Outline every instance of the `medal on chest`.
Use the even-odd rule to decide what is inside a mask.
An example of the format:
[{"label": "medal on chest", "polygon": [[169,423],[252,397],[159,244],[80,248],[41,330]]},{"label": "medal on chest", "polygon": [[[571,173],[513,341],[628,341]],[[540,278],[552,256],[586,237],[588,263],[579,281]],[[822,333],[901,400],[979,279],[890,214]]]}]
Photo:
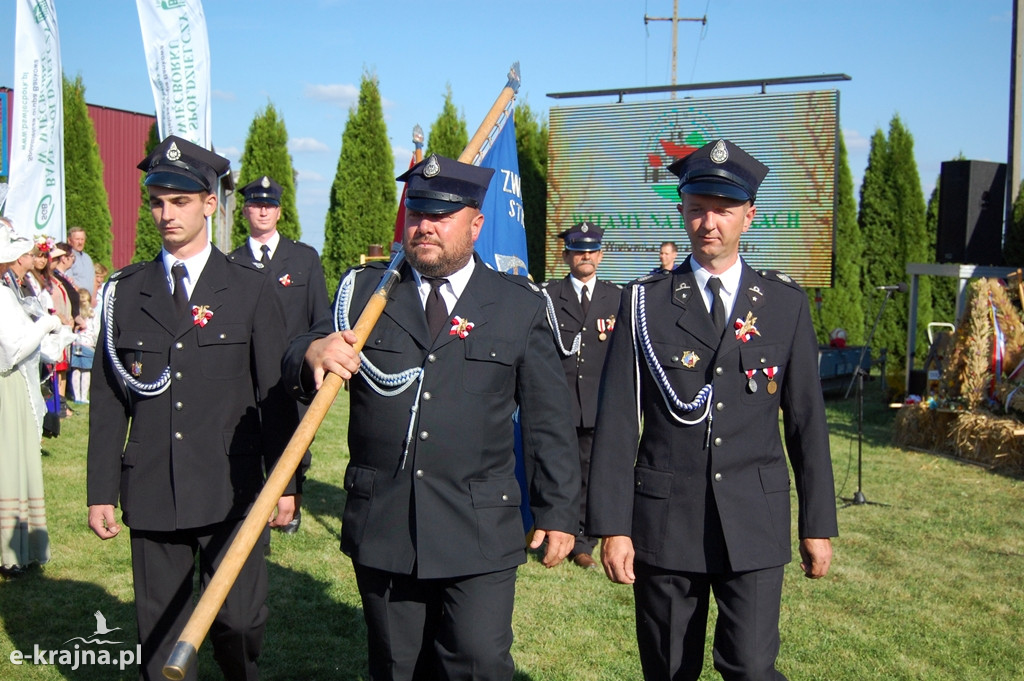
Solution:
[{"label": "medal on chest", "polygon": [[613,331],[615,323],[615,316],[613,315],[607,318],[600,318],[596,321],[596,325],[599,332],[598,337],[599,341],[603,341],[607,340],[609,334]]},{"label": "medal on chest", "polygon": [[778,385],[775,380],[778,368],[777,366],[771,366],[763,369],[764,374],[768,377],[769,381],[766,387],[768,394],[774,395],[778,389]]}]

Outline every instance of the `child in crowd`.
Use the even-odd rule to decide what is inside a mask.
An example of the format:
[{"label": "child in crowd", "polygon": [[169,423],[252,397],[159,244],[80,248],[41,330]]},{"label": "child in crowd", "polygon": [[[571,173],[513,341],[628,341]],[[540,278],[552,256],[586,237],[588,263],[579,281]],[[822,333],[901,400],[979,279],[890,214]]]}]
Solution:
[{"label": "child in crowd", "polygon": [[78,328],[72,348],[71,366],[72,370],[72,384],[73,394],[78,402],[88,403],[91,380],[91,371],[99,330],[100,322],[99,317],[92,306],[92,294],[84,288],[77,291],[81,302],[80,315],[85,324]]}]

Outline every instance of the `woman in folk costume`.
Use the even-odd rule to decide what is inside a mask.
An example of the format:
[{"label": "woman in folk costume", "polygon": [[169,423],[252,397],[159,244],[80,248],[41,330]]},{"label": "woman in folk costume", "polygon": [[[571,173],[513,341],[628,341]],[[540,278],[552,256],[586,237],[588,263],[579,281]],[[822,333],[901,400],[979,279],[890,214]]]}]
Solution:
[{"label": "woman in folk costume", "polygon": [[[39,345],[45,335],[60,328],[61,320],[54,315],[44,315],[34,322],[23,308],[14,292],[6,286],[0,286],[0,573],[7,577],[18,574],[33,562],[44,563],[50,559],[49,541],[46,527],[40,442],[45,408],[39,387]],[[32,241],[16,235],[7,224],[0,223],[0,272],[11,271],[18,280],[32,267]]]}]

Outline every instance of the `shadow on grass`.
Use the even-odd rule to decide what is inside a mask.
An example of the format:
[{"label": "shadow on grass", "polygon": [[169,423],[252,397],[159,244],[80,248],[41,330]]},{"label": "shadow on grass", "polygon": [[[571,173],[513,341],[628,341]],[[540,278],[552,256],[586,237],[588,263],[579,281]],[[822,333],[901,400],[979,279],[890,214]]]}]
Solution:
[{"label": "shadow on grass", "polygon": [[310,477],[306,479],[303,487],[302,510],[303,523],[311,521],[318,523],[331,533],[334,538],[340,541],[340,529],[343,511],[347,496],[346,492],[342,488],[335,485],[318,481]]},{"label": "shadow on grass", "polygon": [[[124,651],[135,651],[137,637],[133,604],[121,602],[95,583],[62,579],[51,579],[46,576],[46,568],[34,566],[24,575],[5,581],[0,587],[0,614],[2,625],[14,648],[25,655],[25,663],[19,667],[10,662],[10,651],[5,651],[0,663],[0,679],[33,678],[31,665],[36,645],[40,651],[68,651],[72,656],[77,648],[81,651],[106,651],[116,661]],[[121,671],[115,666],[83,665],[73,670],[71,665],[54,664],[51,669],[58,671],[63,678],[79,681],[110,681],[114,679],[136,679],[138,671],[134,664]],[[92,635],[98,630],[96,611],[101,612],[111,633],[99,636]],[[77,638],[113,642],[89,644]],[[55,663],[59,658],[59,652],[54,658]]]},{"label": "shadow on grass", "polygon": [[338,600],[331,582],[318,579],[307,573],[280,566],[270,562],[268,566],[271,589],[268,601],[270,617],[260,662],[261,676],[265,681],[320,680],[358,681],[368,678],[367,665],[366,634],[362,610]]}]

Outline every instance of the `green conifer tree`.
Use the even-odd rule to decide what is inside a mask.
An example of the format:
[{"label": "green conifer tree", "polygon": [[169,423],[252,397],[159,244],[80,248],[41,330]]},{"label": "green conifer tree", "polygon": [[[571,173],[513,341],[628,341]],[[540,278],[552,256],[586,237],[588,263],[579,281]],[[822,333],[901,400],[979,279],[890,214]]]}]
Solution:
[{"label": "green conifer tree", "polygon": [[447,84],[442,111],[431,126],[428,135],[426,155],[435,154],[451,158],[457,159],[468,144],[469,140],[465,118],[459,114],[453,102],[453,96],[450,84]]},{"label": "green conifer tree", "polygon": [[360,255],[365,254],[370,245],[377,244],[387,247],[392,242],[397,204],[393,157],[384,120],[377,76],[364,73],[357,106],[352,108],[342,136],[342,146],[335,179],[332,186],[325,227],[325,238],[322,257],[327,284],[331,292],[335,289],[341,274],[346,268],[358,264]]},{"label": "green conifer tree", "polygon": [[[141,200],[136,228],[134,252],[132,258],[132,263],[152,260],[158,255],[162,247],[162,239],[154,223],[152,213],[149,206],[149,195],[148,190],[144,183],[146,173],[140,171],[139,181]],[[157,123],[153,121],[145,147],[143,158],[147,157],[159,143]]]},{"label": "green conifer tree", "polygon": [[[884,296],[875,286],[907,281],[907,263],[934,262],[934,252],[928,253],[930,243],[925,224],[925,205],[913,152],[913,139],[896,114],[891,121],[888,138],[878,129],[872,138],[869,160],[862,185],[859,221],[865,246],[862,275],[866,328],[871,329]],[[906,358],[908,306],[907,299],[901,296],[890,301],[879,321],[872,345],[876,356],[884,347],[888,352],[890,373],[902,373]],[[927,325],[932,319],[932,301],[931,282],[922,277],[919,281],[917,343],[914,349],[916,360],[923,360],[927,349]]]},{"label": "green conifer tree", "polygon": [[861,276],[861,263],[864,247],[858,223],[852,173],[849,166],[848,157],[844,139],[839,135],[839,164],[835,236],[834,275],[833,288],[822,290],[820,311],[816,303],[814,291],[808,290],[815,327],[819,342],[827,343],[831,332],[837,328],[845,329],[848,344],[855,345],[864,341],[864,313],[862,303]]},{"label": "green conifer tree", "polygon": [[[900,241],[900,271],[894,279],[881,283],[904,282],[908,280],[906,266],[910,263],[935,263],[934,237],[930,237],[926,225],[926,206],[921,187],[921,182],[914,155],[913,137],[896,114],[890,122],[888,142],[891,158],[891,180],[896,209],[894,216],[896,233]],[[932,320],[932,277],[920,277],[918,283],[916,345],[913,349],[915,357],[915,365],[919,368],[925,357],[928,349],[927,327]],[[909,318],[909,307],[906,296],[900,296],[893,304],[895,314],[891,315],[899,324],[893,337],[894,342],[899,340],[904,351],[899,354],[900,362],[904,359],[907,340],[907,322]]]},{"label": "green conifer tree", "polygon": [[110,268],[112,264],[112,245],[113,241],[112,224],[108,195],[103,180],[103,165],[96,140],[95,128],[89,116],[85,98],[85,87],[80,74],[73,81],[64,76],[63,81],[65,178],[65,209],[67,229],[79,225],[86,230],[87,238],[85,249],[94,262],[101,263]]},{"label": "green conifer tree", "polygon": [[[236,185],[238,189],[266,175],[278,182],[282,186],[281,213],[277,226],[279,233],[288,238],[300,239],[301,231],[296,203],[294,174],[291,157],[287,149],[288,136],[284,120],[279,115],[272,103],[268,103],[266,108],[255,116],[249,129],[240,163],[241,167]],[[244,243],[249,234],[249,225],[243,213],[244,199],[241,195],[236,195],[237,200],[232,223],[232,249]]]},{"label": "green conifer tree", "polygon": [[[870,333],[882,299],[875,286],[903,280],[903,275],[898,263],[898,240],[893,231],[892,216],[895,209],[889,178],[890,158],[887,139],[881,129],[876,129],[871,139],[868,162],[861,185],[860,206],[858,221],[863,241],[864,251],[861,263],[861,281],[865,319],[865,333]],[[896,351],[904,355],[905,340],[893,342],[897,332],[896,322],[888,323],[891,315],[883,315],[872,341],[872,355],[877,358],[882,348],[888,349],[891,358]]]},{"label": "green conifer tree", "polygon": [[544,279],[546,242],[546,175],[548,130],[546,120],[540,120],[525,101],[518,104],[515,109],[515,117],[518,158],[524,209],[525,228],[530,274],[536,282]]}]

